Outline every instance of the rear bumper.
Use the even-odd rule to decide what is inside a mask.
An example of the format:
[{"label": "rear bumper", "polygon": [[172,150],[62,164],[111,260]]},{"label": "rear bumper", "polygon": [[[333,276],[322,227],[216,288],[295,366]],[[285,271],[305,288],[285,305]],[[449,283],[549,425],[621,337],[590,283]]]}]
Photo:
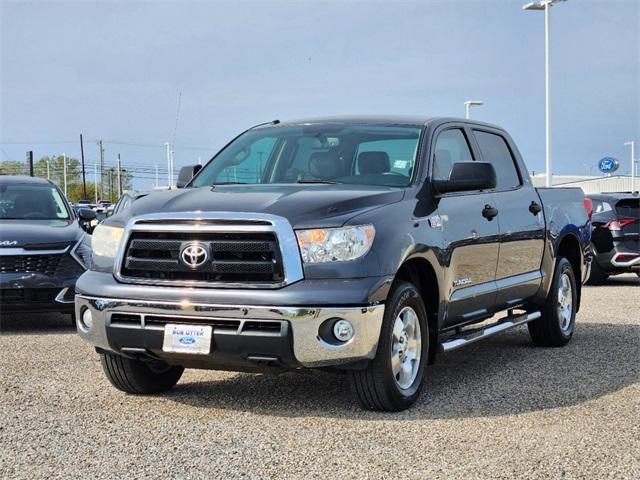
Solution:
[{"label": "rear bumper", "polygon": [[637,249],[630,249],[620,245],[616,245],[611,251],[603,253],[597,253],[595,259],[602,270],[612,273],[622,273],[627,272],[640,271],[640,254]]},{"label": "rear bumper", "polygon": [[[76,314],[80,336],[100,349],[127,355],[149,356],[163,359],[169,363],[198,368],[249,370],[265,366],[282,366],[290,368],[343,365],[373,358],[377,348],[385,305],[351,306],[311,306],[299,307],[255,305],[234,305],[193,302],[186,300],[180,302],[168,301],[120,299],[76,294]],[[175,354],[162,351],[165,323],[182,323],[214,326],[211,351],[208,355]],[[347,319],[354,326],[355,335],[351,340],[341,344],[323,340],[321,332],[335,319]],[[87,309],[91,311],[93,322],[89,330],[81,322],[82,315]]]}]

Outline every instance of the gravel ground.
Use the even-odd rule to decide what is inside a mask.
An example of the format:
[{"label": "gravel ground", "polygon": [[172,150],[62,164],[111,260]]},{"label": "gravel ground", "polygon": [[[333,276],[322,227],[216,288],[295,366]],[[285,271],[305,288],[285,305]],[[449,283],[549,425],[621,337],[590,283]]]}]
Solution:
[{"label": "gravel ground", "polygon": [[343,376],[312,372],[274,376],[188,370],[171,393],[150,397],[127,396],[113,389],[102,374],[98,358],[90,346],[79,339],[63,316],[2,317],[0,347],[0,478],[164,478],[550,478],[640,478],[640,288],[636,277],[623,276],[612,279],[606,286],[586,288],[574,340],[564,349],[533,348],[525,326],[441,357],[429,370],[426,393],[413,409],[395,415],[360,411]]}]

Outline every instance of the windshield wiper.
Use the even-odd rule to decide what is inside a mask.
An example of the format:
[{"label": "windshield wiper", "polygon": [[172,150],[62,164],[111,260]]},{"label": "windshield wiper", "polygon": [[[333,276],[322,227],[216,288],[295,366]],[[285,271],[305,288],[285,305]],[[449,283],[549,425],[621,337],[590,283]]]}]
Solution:
[{"label": "windshield wiper", "polygon": [[301,179],[296,181],[299,184],[340,184],[344,182],[339,182],[334,180],[326,179]]}]

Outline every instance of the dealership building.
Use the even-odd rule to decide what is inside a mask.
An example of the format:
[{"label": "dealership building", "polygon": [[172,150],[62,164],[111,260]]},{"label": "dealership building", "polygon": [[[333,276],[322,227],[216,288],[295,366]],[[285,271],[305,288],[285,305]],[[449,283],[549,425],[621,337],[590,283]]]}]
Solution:
[{"label": "dealership building", "polygon": [[[552,179],[554,187],[581,187],[586,194],[616,192],[631,192],[631,175],[593,176],[561,175],[554,175]],[[541,187],[545,187],[546,175],[543,173],[536,173],[531,176],[534,186]],[[634,190],[640,190],[640,177],[635,177]]]}]

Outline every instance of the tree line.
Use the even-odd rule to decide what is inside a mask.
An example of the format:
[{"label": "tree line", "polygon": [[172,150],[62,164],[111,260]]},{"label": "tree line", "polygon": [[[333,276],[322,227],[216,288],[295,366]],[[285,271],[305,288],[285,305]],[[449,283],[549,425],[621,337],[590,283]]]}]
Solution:
[{"label": "tree line", "polygon": [[[104,169],[101,185],[100,169],[97,173],[97,186],[94,182],[94,169],[85,167],[86,191],[86,197],[84,192],[81,163],[78,159],[71,157],[66,157],[66,192],[68,200],[73,203],[83,199],[93,202],[96,197],[96,186],[98,190],[98,199],[114,202],[118,200],[118,181],[117,168],[110,167]],[[59,186],[64,193],[65,175],[64,155],[58,156],[44,156],[34,163],[33,170],[34,177],[47,178]],[[0,162],[0,175],[29,175],[29,165],[24,162],[12,160]],[[133,178],[131,173],[122,168],[121,175],[122,191],[131,189]]]}]

